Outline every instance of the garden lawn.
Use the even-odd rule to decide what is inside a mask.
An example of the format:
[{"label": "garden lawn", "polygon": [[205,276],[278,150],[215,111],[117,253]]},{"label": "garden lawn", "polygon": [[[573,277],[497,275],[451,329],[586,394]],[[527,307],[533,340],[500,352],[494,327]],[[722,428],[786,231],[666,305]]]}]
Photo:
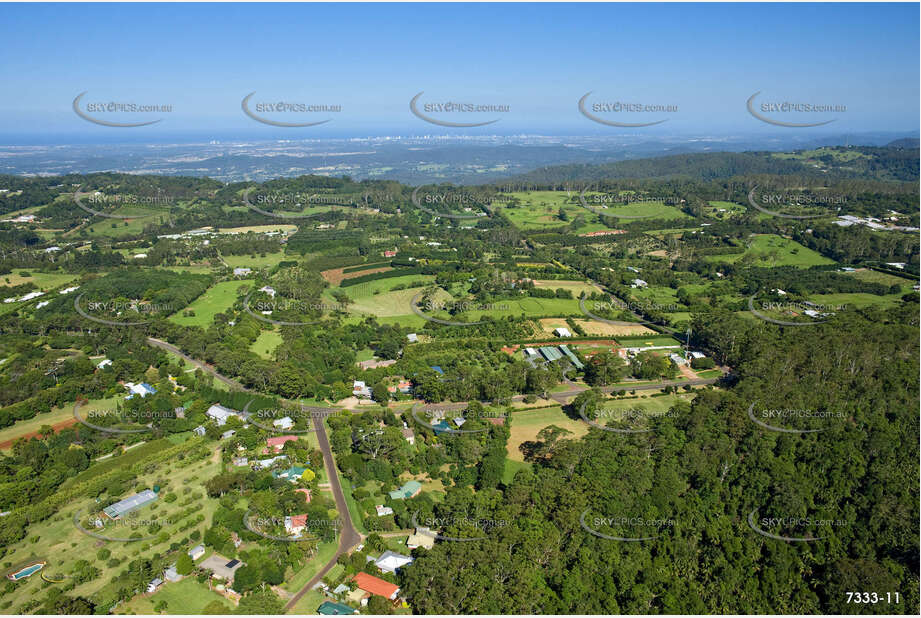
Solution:
[{"label": "garden lawn", "polygon": [[[237,298],[237,289],[252,283],[252,280],[232,280],[218,283],[208,289],[187,307],[170,316],[170,321],[185,326],[197,326],[206,327],[211,324],[215,315],[228,309],[233,305]],[[185,309],[194,311],[196,315],[188,317],[182,316]]]}]

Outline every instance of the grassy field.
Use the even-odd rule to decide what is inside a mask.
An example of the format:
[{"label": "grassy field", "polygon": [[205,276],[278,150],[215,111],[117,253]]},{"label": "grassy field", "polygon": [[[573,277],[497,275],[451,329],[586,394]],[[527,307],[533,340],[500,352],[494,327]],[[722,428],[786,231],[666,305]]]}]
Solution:
[{"label": "grassy field", "polygon": [[263,330],[250,347],[251,350],[263,358],[268,359],[273,359],[275,348],[283,342],[281,334],[276,330]]},{"label": "grassy field", "polygon": [[[204,532],[218,504],[218,500],[207,498],[200,484],[220,472],[220,462],[210,456],[203,459],[188,457],[181,461],[172,461],[159,465],[139,477],[136,486],[127,494],[157,485],[161,486],[161,497],[173,491],[179,497],[173,504],[161,499],[136,511],[139,519],[171,520],[171,524],[163,527],[168,539],[162,543],[152,540],[104,543],[77,530],[71,521],[75,513],[84,511],[92,505],[89,499],[78,500],[61,507],[52,517],[30,526],[26,538],[9,546],[3,561],[14,564],[33,555],[48,560],[47,573],[69,573],[77,560],[86,559],[102,571],[99,577],[79,585],[70,594],[77,596],[90,596],[102,588],[131,561],[143,555],[168,551],[170,543],[187,537],[194,528]],[[16,584],[15,589],[4,598],[11,601],[10,612],[18,614],[17,608],[25,601],[44,595],[41,591],[46,584],[38,577],[33,576]],[[116,567],[108,567],[105,562],[96,558],[96,553],[104,545],[111,553],[111,557],[123,561]],[[206,518],[203,522],[180,533],[177,528],[199,514]],[[131,528],[123,527],[112,535],[128,537]],[[194,506],[192,515],[179,519],[178,513]]]},{"label": "grassy field", "polygon": [[[38,414],[35,418],[18,421],[13,425],[0,430],[0,444],[37,431],[44,425],[53,425],[68,421],[73,419],[73,402],[61,407],[56,407],[47,413]],[[104,409],[113,410],[116,402],[124,400],[122,396],[112,398],[101,400],[92,400],[85,405],[81,405],[80,410],[81,416],[85,418],[88,412]]]},{"label": "grassy field", "polygon": [[830,307],[833,311],[835,307],[843,307],[842,311],[852,310],[858,308],[869,306],[876,306],[889,308],[894,307],[900,304],[902,293],[890,295],[877,295],[865,293],[839,293],[835,294],[815,294],[809,296],[809,301]]},{"label": "grassy field", "polygon": [[910,280],[884,273],[868,269],[859,269],[854,271],[845,273],[846,275],[851,276],[863,281],[883,284],[888,286],[897,285],[901,286],[903,293],[911,291],[913,283]]},{"label": "grassy field", "polygon": [[284,252],[280,252],[262,255],[222,255],[224,260],[231,268],[246,267],[257,269],[271,267],[276,265],[285,258]]},{"label": "grassy field", "polygon": [[207,290],[186,308],[195,311],[195,316],[187,317],[182,315],[183,309],[168,318],[178,324],[186,326],[199,326],[206,327],[210,325],[215,315],[231,307],[237,298],[237,291],[239,287],[252,283],[252,280],[236,280],[217,283]]},{"label": "grassy field", "polygon": [[199,583],[195,577],[186,577],[182,581],[174,583],[166,582],[158,591],[151,595],[139,595],[116,609],[115,614],[156,614],[153,607],[162,602],[167,604],[166,614],[201,614],[203,609],[214,601],[219,601],[225,608],[225,613],[232,613],[234,608],[230,602],[217,593],[209,590],[207,583]]},{"label": "grassy field", "polygon": [[596,292],[601,292],[601,289],[593,285],[583,281],[561,280],[534,280],[533,283],[536,288],[553,290],[562,289],[566,290],[572,293],[575,298],[578,298],[582,292],[589,294]]},{"label": "grassy field", "polygon": [[[90,225],[84,228],[88,236],[98,238],[116,238],[124,236],[135,236],[141,234],[146,226],[157,223],[164,224],[170,220],[167,211],[140,206],[129,206],[120,208],[110,213],[125,216],[135,216],[139,218],[127,219],[119,219],[95,217]],[[84,203],[92,208],[90,204]]]},{"label": "grassy field", "polygon": [[508,484],[512,481],[519,470],[532,468],[534,465],[528,462],[518,461],[506,458],[502,479],[503,483]]},{"label": "grassy field", "polygon": [[[334,542],[322,543],[318,546],[316,555],[307,562],[302,569],[295,573],[281,585],[283,589],[293,594],[301,589],[329,561],[335,553],[338,545],[338,538]],[[316,607],[312,608],[315,612]]]},{"label": "grassy field", "polygon": [[817,265],[831,265],[835,262],[810,249],[803,246],[790,239],[771,234],[753,236],[747,250],[741,254],[733,254],[708,256],[704,259],[713,262],[738,262],[749,263],[754,266],[767,267],[790,266],[805,268]]},{"label": "grassy field", "polygon": [[[64,273],[48,273],[24,269],[17,269],[12,272],[3,276],[0,280],[0,284],[10,286],[15,286],[30,282],[36,285],[39,290],[46,291],[62,286],[79,278],[79,275]],[[29,275],[30,276],[23,276],[23,272]]]},{"label": "grassy field", "polygon": [[[708,202],[709,206],[704,208],[704,213],[711,219],[727,220],[734,216],[745,212],[746,208],[739,204],[733,202],[717,201],[712,201]],[[719,212],[722,210],[726,212]]]},{"label": "grassy field", "polygon": [[507,458],[514,462],[524,462],[524,456],[518,447],[525,442],[535,440],[540,430],[547,426],[555,425],[573,432],[568,438],[577,438],[586,434],[589,428],[588,424],[580,420],[574,420],[568,417],[558,405],[554,407],[514,412],[511,420],[510,437],[507,444]]},{"label": "grassy field", "polygon": [[[578,200],[578,194],[562,191],[531,191],[529,192],[514,192],[507,195],[520,201],[520,205],[513,207],[507,205],[501,208],[502,213],[506,215],[517,228],[524,230],[536,230],[551,229],[569,225],[576,217],[583,216],[588,222],[578,228],[576,233],[584,233],[608,229],[605,225],[599,221],[597,216],[581,206]],[[561,207],[565,213],[566,219],[561,219],[559,214]]]}]

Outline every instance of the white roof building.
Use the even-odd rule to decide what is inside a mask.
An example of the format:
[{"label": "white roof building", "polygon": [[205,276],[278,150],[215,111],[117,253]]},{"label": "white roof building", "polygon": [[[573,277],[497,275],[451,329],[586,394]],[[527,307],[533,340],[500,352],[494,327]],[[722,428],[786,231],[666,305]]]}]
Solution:
[{"label": "white roof building", "polygon": [[112,361],[111,360],[106,358],[101,361],[97,364],[97,368],[101,369],[106,367],[112,365]]},{"label": "white roof building", "polygon": [[393,508],[382,505],[376,505],[375,509],[376,509],[377,516],[382,517],[380,516],[391,515],[394,513]]},{"label": "white roof building", "polygon": [[223,426],[229,417],[234,416],[240,417],[239,413],[233,410],[218,404],[214,404],[206,411],[206,415],[216,421],[218,426]]},{"label": "white roof building", "polygon": [[246,275],[251,273],[251,269],[249,268],[243,267],[241,268],[234,268],[233,271],[234,276],[241,276]]},{"label": "white roof building", "polygon": [[269,286],[263,286],[263,287],[259,289],[259,291],[264,292],[273,298],[276,294],[276,290]]},{"label": "white roof building", "polygon": [[643,280],[637,278],[633,280],[633,284],[630,286],[633,288],[642,288],[647,287],[648,283]]},{"label": "white roof building", "polygon": [[554,334],[560,337],[572,337],[571,332],[567,328],[559,327],[553,330]]},{"label": "white roof building", "polygon": [[281,429],[285,430],[289,429],[294,426],[294,422],[291,418],[286,416],[280,419],[273,421],[273,426]]},{"label": "white roof building", "polygon": [[391,551],[387,550],[375,561],[375,565],[383,572],[394,573],[402,567],[413,562],[413,558]]},{"label": "white roof building", "polygon": [[417,342],[418,338],[416,333],[409,333],[411,334],[407,334],[407,338],[408,342],[413,343]]}]

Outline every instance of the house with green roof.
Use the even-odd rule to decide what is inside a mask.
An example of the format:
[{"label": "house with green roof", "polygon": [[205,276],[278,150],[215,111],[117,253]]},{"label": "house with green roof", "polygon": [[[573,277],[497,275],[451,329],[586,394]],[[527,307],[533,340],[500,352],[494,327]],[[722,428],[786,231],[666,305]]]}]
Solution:
[{"label": "house with green roof", "polygon": [[321,615],[347,615],[359,613],[358,610],[344,604],[330,601],[324,601],[318,608],[317,613]]},{"label": "house with green roof", "polygon": [[421,492],[422,485],[418,481],[413,480],[406,482],[401,488],[389,492],[390,499],[399,500],[413,498]]},{"label": "house with green roof", "polygon": [[308,468],[294,465],[285,470],[276,470],[272,472],[273,478],[287,480],[293,483],[298,481],[303,473],[308,469]]}]

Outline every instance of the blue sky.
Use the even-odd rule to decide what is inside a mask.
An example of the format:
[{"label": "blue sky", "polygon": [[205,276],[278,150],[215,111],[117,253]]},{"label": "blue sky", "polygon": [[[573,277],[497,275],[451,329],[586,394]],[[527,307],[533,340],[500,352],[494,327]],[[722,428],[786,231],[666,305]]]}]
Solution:
[{"label": "blue sky", "polygon": [[[91,124],[75,115],[70,107],[75,95],[88,90],[87,100],[172,104],[162,123],[129,131],[277,131],[243,116],[239,101],[255,90],[256,100],[338,104],[343,109],[324,127],[284,130],[299,138],[336,132],[346,135],[477,132],[431,126],[409,113],[409,99],[422,90],[428,99],[509,105],[510,112],[479,132],[601,134],[611,130],[578,114],[577,101],[590,90],[595,100],[677,105],[666,124],[645,129],[650,132],[725,134],[778,130],[748,115],[744,101],[757,90],[769,101],[801,101],[846,105],[847,112],[836,114],[835,131],[916,131],[919,125],[919,4],[229,4],[0,4],[0,82],[6,95],[0,102],[0,137],[16,133],[109,134],[118,130]],[[826,113],[807,117],[826,120]]]}]

